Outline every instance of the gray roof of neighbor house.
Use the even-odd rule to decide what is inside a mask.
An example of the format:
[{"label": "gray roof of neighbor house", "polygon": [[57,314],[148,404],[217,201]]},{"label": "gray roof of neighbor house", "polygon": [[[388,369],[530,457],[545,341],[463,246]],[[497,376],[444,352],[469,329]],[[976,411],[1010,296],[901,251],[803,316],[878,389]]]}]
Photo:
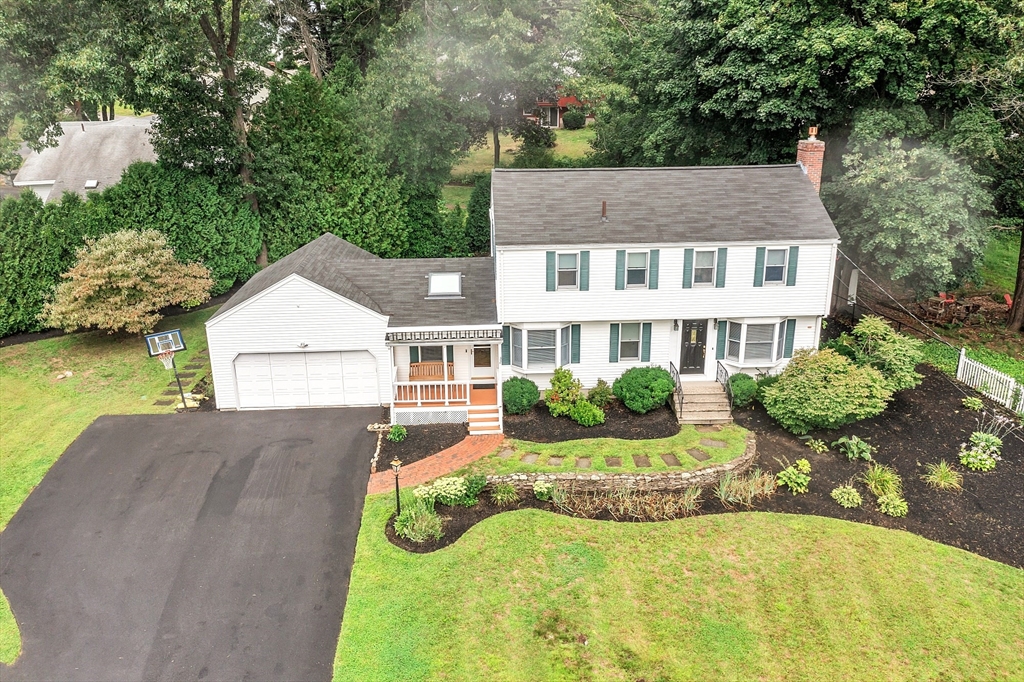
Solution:
[{"label": "gray roof of neighbor house", "polygon": [[15,185],[36,184],[44,182],[54,182],[46,201],[58,201],[65,191],[76,192],[84,196],[86,192],[85,183],[91,180],[97,181],[96,192],[118,182],[123,171],[132,163],[138,161],[154,161],[156,157],[149,136],[149,130],[153,117],[134,118],[125,116],[108,122],[66,122],[62,124],[64,131],[57,146],[29,153],[14,180]]},{"label": "gray roof of neighbor house", "polygon": [[[441,327],[497,323],[493,258],[382,259],[332,234],[325,234],[259,272],[220,308],[211,321],[291,275],[296,274],[369,309],[389,316],[389,327]],[[460,272],[463,277],[461,298],[427,298],[428,274]]]},{"label": "gray roof of neighbor house", "polygon": [[[811,183],[798,165],[661,168],[527,169],[496,169],[492,175],[492,202],[494,214],[494,238],[497,246],[528,246],[594,244],[734,242],[743,241],[835,240],[839,235]],[[607,202],[607,220],[602,222],[602,202]]]}]

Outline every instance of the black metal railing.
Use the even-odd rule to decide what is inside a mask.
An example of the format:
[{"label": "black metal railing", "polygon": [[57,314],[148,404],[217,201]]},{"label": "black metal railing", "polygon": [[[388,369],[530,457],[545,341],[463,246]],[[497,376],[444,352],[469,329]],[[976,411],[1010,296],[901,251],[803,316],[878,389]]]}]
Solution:
[{"label": "black metal railing", "polygon": [[680,374],[674,363],[670,361],[669,371],[675,385],[675,393],[677,397],[677,410],[681,411],[684,397],[682,383]]},{"label": "black metal railing", "polygon": [[721,361],[717,361],[716,374],[716,381],[722,384],[726,393],[729,402],[730,410],[732,409],[733,400],[730,383],[729,381],[730,375],[729,371]]}]

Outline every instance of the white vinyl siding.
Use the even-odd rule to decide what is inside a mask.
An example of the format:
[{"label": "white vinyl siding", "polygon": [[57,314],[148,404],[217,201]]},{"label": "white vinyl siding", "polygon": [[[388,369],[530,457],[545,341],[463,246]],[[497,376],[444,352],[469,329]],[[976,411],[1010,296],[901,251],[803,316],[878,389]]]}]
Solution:
[{"label": "white vinyl siding", "polygon": [[[390,350],[385,343],[387,319],[299,277],[294,275],[258,295],[208,322],[207,332],[217,409],[240,409],[236,384],[236,370],[243,372],[238,378],[245,381],[245,373],[262,373],[278,381],[282,391],[298,396],[304,382],[307,392],[312,389],[314,396],[327,388],[308,384],[308,365],[300,372],[298,356],[310,353],[364,351],[373,357],[376,368],[374,379],[378,403],[391,403],[391,369]],[[240,370],[234,360],[245,354],[297,354],[289,360],[282,356],[281,361],[262,368],[246,367],[244,360]],[[314,364],[325,358],[320,356],[313,360]],[[296,396],[295,403],[303,399]]]},{"label": "white vinyl siding", "polygon": [[[589,247],[589,292],[565,289],[547,292],[545,288],[545,251],[557,251],[557,247],[537,250],[498,248],[496,261],[498,317],[504,324],[541,323],[563,324],[567,321],[590,321],[698,319],[737,319],[759,317],[812,317],[828,315],[830,305],[829,295],[835,252],[833,243],[800,243],[799,275],[795,286],[752,286],[757,244],[728,245],[728,278],[724,287],[704,286],[682,289],[684,246],[660,247],[658,289],[627,286],[625,290],[615,290],[616,251],[614,247]],[[769,249],[783,250],[783,246],[768,245]]]}]

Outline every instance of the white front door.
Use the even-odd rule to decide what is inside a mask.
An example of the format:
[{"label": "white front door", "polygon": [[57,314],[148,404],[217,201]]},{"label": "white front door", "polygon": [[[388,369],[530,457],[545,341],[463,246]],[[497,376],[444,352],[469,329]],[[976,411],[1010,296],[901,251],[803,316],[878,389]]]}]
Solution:
[{"label": "white front door", "polygon": [[473,364],[471,377],[474,379],[493,379],[495,376],[494,361],[494,353],[491,345],[477,345],[473,347]]}]

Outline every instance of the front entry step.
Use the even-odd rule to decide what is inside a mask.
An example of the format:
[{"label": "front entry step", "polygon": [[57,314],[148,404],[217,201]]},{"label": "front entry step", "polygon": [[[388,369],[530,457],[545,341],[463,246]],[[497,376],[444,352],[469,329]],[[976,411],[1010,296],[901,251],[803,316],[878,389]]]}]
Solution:
[{"label": "front entry step", "polygon": [[471,406],[468,412],[468,429],[470,435],[488,435],[501,433],[499,409],[497,406]]},{"label": "front entry step", "polygon": [[723,386],[717,382],[686,382],[682,384],[683,398],[681,405],[677,394],[673,394],[673,401],[679,423],[697,425],[724,424],[733,422],[728,397]]}]

